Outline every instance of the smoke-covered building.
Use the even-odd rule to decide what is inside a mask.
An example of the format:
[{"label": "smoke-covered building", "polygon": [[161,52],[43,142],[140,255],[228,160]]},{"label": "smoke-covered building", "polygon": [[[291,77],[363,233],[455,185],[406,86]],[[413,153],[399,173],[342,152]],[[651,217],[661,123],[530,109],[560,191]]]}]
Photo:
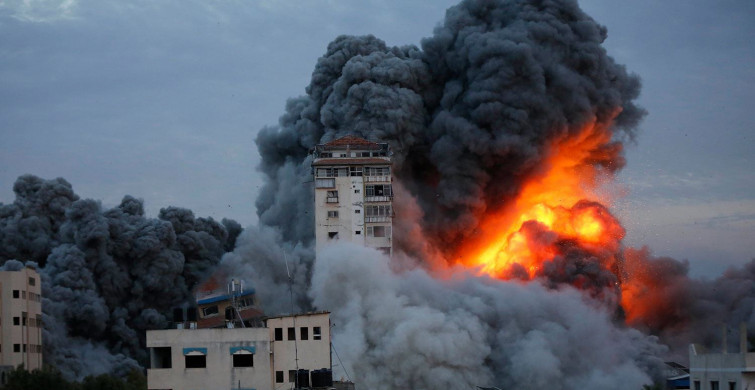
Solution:
[{"label": "smoke-covered building", "polygon": [[149,389],[270,389],[288,387],[288,382],[294,382],[298,376],[301,387],[309,387],[313,383],[322,383],[323,367],[327,373],[327,379],[332,383],[330,356],[330,319],[328,311],[268,318],[264,327],[200,329],[176,329],[147,331],[146,341],[150,357],[150,365],[147,376]]},{"label": "smoke-covered building", "polygon": [[690,361],[690,378],[692,390],[749,390],[755,388],[755,352],[748,351],[747,327],[742,323],[740,327],[739,352],[729,354],[725,331],[721,353],[713,353],[705,351],[702,346],[695,344],[690,345],[689,357]]},{"label": "smoke-covered building", "polygon": [[42,325],[41,280],[39,274],[33,268],[25,267],[16,271],[0,271],[0,331],[0,366],[10,366],[15,367],[22,365],[29,370],[37,369],[42,367]]},{"label": "smoke-covered building", "polygon": [[377,143],[353,136],[346,136],[327,143],[318,145],[314,148],[312,164],[315,182],[315,226],[316,244],[319,249],[330,240],[345,240],[378,249],[389,255],[392,253],[392,203],[393,199],[390,150],[387,143]]},{"label": "smoke-covered building", "polygon": [[196,321],[196,328],[213,328],[233,326],[241,326],[240,321],[244,321],[244,326],[251,327],[264,315],[258,305],[254,288],[244,286],[243,281],[233,280],[226,286],[221,286],[217,281],[223,274],[217,274],[198,288],[195,295],[197,308],[188,308],[186,319],[190,327],[195,326],[192,321]]}]

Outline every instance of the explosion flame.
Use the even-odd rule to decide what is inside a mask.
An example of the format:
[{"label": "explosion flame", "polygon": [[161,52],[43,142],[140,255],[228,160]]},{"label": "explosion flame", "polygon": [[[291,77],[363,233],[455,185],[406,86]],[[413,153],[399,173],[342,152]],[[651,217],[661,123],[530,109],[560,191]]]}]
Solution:
[{"label": "explosion flame", "polygon": [[606,257],[601,265],[608,270],[616,266],[616,254],[625,232],[619,222],[608,210],[611,200],[599,191],[601,186],[613,177],[612,165],[621,154],[621,145],[613,140],[609,125],[592,121],[581,129],[576,136],[555,140],[548,148],[548,156],[541,168],[523,187],[518,197],[502,210],[479,218],[483,221],[475,239],[467,240],[458,252],[457,259],[466,266],[479,268],[480,272],[504,279],[517,278],[530,279],[537,276],[545,263],[562,254],[563,243],[570,242],[590,251],[598,249],[615,254]]}]

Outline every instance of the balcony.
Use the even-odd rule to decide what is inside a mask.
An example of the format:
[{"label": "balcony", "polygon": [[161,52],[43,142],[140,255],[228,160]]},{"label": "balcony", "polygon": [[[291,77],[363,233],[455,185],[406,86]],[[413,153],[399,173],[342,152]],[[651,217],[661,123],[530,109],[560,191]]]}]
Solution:
[{"label": "balcony", "polygon": [[393,196],[365,196],[364,201],[365,202],[391,202],[393,198]]},{"label": "balcony", "polygon": [[366,223],[367,223],[390,222],[391,218],[390,216],[365,216],[364,221]]},{"label": "balcony", "polygon": [[385,175],[381,176],[363,176],[365,182],[384,182],[388,183],[391,182],[391,176],[388,176]]},{"label": "balcony", "polygon": [[327,197],[326,199],[326,203],[338,203],[338,197]]}]

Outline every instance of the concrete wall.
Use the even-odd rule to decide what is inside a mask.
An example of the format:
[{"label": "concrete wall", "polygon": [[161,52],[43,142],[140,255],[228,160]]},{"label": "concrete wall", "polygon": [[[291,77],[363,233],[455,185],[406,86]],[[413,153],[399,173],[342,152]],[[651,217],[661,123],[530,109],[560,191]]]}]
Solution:
[{"label": "concrete wall", "polygon": [[[699,345],[690,345],[690,390],[713,390],[714,383],[718,383],[718,390],[729,390],[732,382],[735,390],[755,390],[755,357],[755,353],[704,353]],[[699,383],[699,389],[696,389],[696,383]]]},{"label": "concrete wall", "polygon": [[0,366],[4,365],[15,367],[22,364],[29,370],[37,369],[42,367],[42,358],[41,287],[41,280],[38,273],[34,269],[26,268],[17,271],[0,271]]},{"label": "concrete wall", "polygon": [[[267,326],[270,333],[271,347],[273,356],[272,369],[275,376],[275,371],[283,372],[284,378],[282,383],[289,383],[289,371],[297,369],[297,349],[298,351],[298,368],[311,371],[323,368],[331,369],[330,346],[330,322],[328,313],[311,313],[301,315],[271,318],[267,320]],[[281,328],[283,340],[275,340],[275,328]],[[320,340],[314,340],[314,327],[319,327],[321,331]],[[289,337],[288,328],[295,328],[296,343]],[[307,329],[307,340],[302,340],[302,327]],[[275,384],[280,385],[281,381]]]},{"label": "concrete wall", "polygon": [[[268,328],[246,328],[222,329],[209,329],[157,330],[147,332],[147,346],[150,350],[153,366],[156,347],[170,347],[171,368],[148,368],[148,389],[189,389],[193,390],[208,389],[271,389],[272,379],[270,361],[270,348]],[[232,347],[254,347],[253,367],[233,368]],[[206,349],[206,368],[185,368],[185,348]],[[201,352],[191,351],[190,354],[201,354]]]}]

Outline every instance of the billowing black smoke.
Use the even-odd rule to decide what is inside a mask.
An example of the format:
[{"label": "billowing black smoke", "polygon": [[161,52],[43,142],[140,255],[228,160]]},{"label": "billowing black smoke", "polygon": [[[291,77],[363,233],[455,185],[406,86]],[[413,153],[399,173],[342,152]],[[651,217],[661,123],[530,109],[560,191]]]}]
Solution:
[{"label": "billowing black smoke", "polygon": [[[421,227],[437,247],[452,248],[477,227],[479,214],[501,206],[518,193],[520,184],[542,164],[545,146],[557,139],[574,135],[586,122],[613,123],[616,133],[629,136],[645,112],[633,103],[639,92],[640,81],[611,59],[601,45],[607,32],[579,9],[575,1],[517,1],[466,1],[448,10],[444,23],[436,28],[433,36],[422,41],[422,49],[413,46],[388,47],[378,38],[341,36],[332,42],[316,66],[306,96],[290,100],[278,127],[264,129],[256,140],[263,158],[262,170],[269,179],[257,204],[262,223],[283,228],[285,240],[311,241],[312,226],[303,227],[301,221],[311,220],[309,192],[290,185],[306,182],[310,175],[307,151],[317,144],[348,134],[391,143],[394,153],[394,172],[418,202],[424,215]],[[613,171],[624,165],[621,156],[601,163]]]},{"label": "billowing black smoke", "polygon": [[98,201],[79,198],[65,179],[46,180],[30,175],[18,177],[14,186],[15,202],[6,205],[0,204],[0,260],[9,270],[21,267],[20,260],[36,263],[42,276],[45,360],[73,379],[107,372],[123,374],[146,363],[145,330],[166,327],[171,307],[187,303],[191,298],[191,289],[211,272],[225,252],[232,247],[241,229],[236,221],[224,220],[220,224],[211,218],[195,218],[190,210],[173,207],[162,209],[158,219],[144,217],[143,201],[126,195],[117,207],[104,210]]},{"label": "billowing black smoke", "polygon": [[[479,216],[504,206],[518,194],[522,184],[542,169],[550,143],[574,136],[589,122],[609,127],[616,139],[599,151],[606,157],[591,162],[599,168],[613,173],[624,166],[621,141],[635,137],[634,130],[646,112],[635,104],[641,81],[614,62],[602,46],[607,32],[569,0],[468,0],[448,10],[445,19],[420,46],[390,47],[374,36],[336,38],[317,63],[305,95],[288,101],[278,126],[262,129],[257,139],[266,183],[257,202],[262,232],[277,244],[265,244],[260,234],[249,232],[223,263],[249,273],[285,298],[284,252],[297,271],[297,306],[333,310],[335,344],[347,357],[343,367],[370,388],[431,388],[485,385],[522,388],[569,388],[638,387],[659,371],[657,356],[664,353],[654,338],[624,327],[616,313],[620,276],[626,276],[627,270],[599,268],[604,259],[622,258],[619,238],[608,254],[563,242],[564,254],[547,262],[539,274],[547,286],[490,280],[460,272],[444,282],[428,277],[422,267],[407,271],[417,264],[436,263],[477,231]],[[318,251],[315,265],[311,177],[309,150],[318,144],[351,134],[392,145],[395,179],[394,257],[388,270],[385,258],[366,250],[338,244]],[[719,295],[714,306],[730,304],[740,307],[753,300],[751,276],[737,283],[737,291]],[[611,290],[614,295],[596,300],[571,288],[583,284],[595,291]],[[266,301],[284,312],[287,304],[271,294]],[[690,332],[672,347],[681,347],[699,332]],[[688,291],[677,297],[677,302],[687,302],[697,296]],[[697,321],[687,312],[683,324]],[[737,309],[741,316],[751,316],[751,311]]]}]

